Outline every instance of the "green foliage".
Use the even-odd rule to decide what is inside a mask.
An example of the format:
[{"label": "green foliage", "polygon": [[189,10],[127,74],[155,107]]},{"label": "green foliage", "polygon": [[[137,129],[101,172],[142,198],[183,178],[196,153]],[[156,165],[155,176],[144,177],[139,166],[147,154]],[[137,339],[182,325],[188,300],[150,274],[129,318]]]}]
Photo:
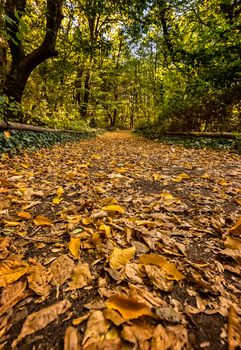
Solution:
[{"label": "green foliage", "polygon": [[[147,1],[137,0],[129,2],[125,1],[73,0],[64,4],[64,18],[57,45],[58,57],[42,64],[33,71],[28,81],[21,106],[24,113],[24,123],[53,127],[77,129],[91,125],[95,127],[120,127],[131,128],[141,123],[146,130],[151,129],[151,124],[161,131],[241,131],[241,61],[240,57],[241,45],[241,6],[238,1],[224,0],[195,0]],[[45,36],[45,0],[34,3],[29,1],[23,16],[15,15],[18,22],[18,35],[16,39],[22,43],[27,54],[37,47]],[[11,100],[8,104],[9,112],[15,111],[17,122],[18,108]],[[5,17],[5,21],[12,23],[13,19]],[[0,100],[0,114],[4,108]]]},{"label": "green foliage", "polygon": [[84,130],[81,132],[75,133],[53,132],[37,132],[17,130],[11,130],[11,137],[7,138],[1,131],[0,134],[0,153],[2,152],[7,153],[14,154],[22,152],[25,149],[32,150],[37,149],[43,147],[49,147],[56,144],[63,143],[71,141],[75,141],[94,136],[96,132],[88,130]]}]

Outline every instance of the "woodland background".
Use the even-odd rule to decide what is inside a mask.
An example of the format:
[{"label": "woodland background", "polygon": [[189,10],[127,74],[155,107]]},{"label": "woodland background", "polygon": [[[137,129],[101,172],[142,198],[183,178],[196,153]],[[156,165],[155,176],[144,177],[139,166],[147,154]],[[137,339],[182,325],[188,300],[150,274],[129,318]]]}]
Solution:
[{"label": "woodland background", "polygon": [[142,0],[127,1],[123,0],[28,0],[4,0],[0,6],[0,74],[0,114],[7,119],[29,124],[70,129],[79,129],[88,127],[150,128],[154,126],[162,131],[223,131],[240,132],[241,128],[241,58],[241,5],[239,0],[152,0],[148,1]]}]

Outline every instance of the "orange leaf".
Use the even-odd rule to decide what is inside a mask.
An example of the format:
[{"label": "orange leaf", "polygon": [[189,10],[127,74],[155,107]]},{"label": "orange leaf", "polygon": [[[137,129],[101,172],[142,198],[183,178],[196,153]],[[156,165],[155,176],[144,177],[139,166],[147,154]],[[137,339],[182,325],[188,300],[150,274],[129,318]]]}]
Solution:
[{"label": "orange leaf", "polygon": [[161,267],[167,274],[165,277],[169,279],[177,280],[178,281],[184,279],[185,277],[182,273],[178,271],[178,270],[174,264],[170,262],[160,255],[154,254],[143,254],[140,258],[140,263],[144,264],[145,265],[157,265]]},{"label": "orange leaf", "polygon": [[241,217],[240,217],[237,222],[233,227],[229,229],[229,232],[234,234],[235,235],[240,235],[241,233]]},{"label": "orange leaf", "polygon": [[36,226],[51,226],[53,225],[49,218],[46,217],[41,215],[39,215],[35,217],[34,222]]},{"label": "orange leaf", "polygon": [[22,218],[29,219],[31,218],[31,214],[28,212],[18,212],[17,215]]},{"label": "orange leaf", "polygon": [[4,132],[3,132],[5,137],[8,138],[12,137],[11,136],[11,133],[10,132],[5,130]]},{"label": "orange leaf", "polygon": [[107,304],[108,309],[113,309],[119,311],[123,318],[127,320],[135,319],[142,316],[153,316],[153,314],[148,306],[143,303],[138,302],[136,299],[127,297],[120,295],[117,294],[113,296],[108,299]]}]

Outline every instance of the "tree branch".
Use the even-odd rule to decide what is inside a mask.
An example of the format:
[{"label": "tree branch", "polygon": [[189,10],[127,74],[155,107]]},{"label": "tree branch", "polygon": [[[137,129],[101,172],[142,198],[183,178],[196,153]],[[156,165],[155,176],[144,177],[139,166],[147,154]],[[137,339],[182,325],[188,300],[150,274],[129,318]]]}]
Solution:
[{"label": "tree branch", "polygon": [[20,1],[12,0],[6,0],[5,9],[5,13],[8,18],[6,21],[6,28],[8,33],[10,37],[8,41],[10,49],[13,62],[13,64],[17,64],[25,55],[23,46],[19,34],[18,36],[19,31],[19,27],[21,18],[25,10],[26,4],[26,0],[18,0]]}]

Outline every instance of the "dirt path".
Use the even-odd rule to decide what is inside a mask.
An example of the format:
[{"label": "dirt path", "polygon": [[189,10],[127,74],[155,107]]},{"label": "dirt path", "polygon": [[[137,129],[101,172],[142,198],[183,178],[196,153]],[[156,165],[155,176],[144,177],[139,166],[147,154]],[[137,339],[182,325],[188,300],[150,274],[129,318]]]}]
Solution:
[{"label": "dirt path", "polygon": [[128,349],[158,350],[163,349],[228,349],[228,331],[230,344],[241,346],[240,332],[241,258],[241,226],[237,225],[229,231],[236,223],[240,215],[241,195],[241,156],[209,150],[196,150],[164,145],[133,136],[125,131],[106,134],[91,140],[59,146],[10,158],[2,154],[0,168],[0,212],[1,224],[0,247],[0,349],[30,349],[63,349],[67,350]]}]

